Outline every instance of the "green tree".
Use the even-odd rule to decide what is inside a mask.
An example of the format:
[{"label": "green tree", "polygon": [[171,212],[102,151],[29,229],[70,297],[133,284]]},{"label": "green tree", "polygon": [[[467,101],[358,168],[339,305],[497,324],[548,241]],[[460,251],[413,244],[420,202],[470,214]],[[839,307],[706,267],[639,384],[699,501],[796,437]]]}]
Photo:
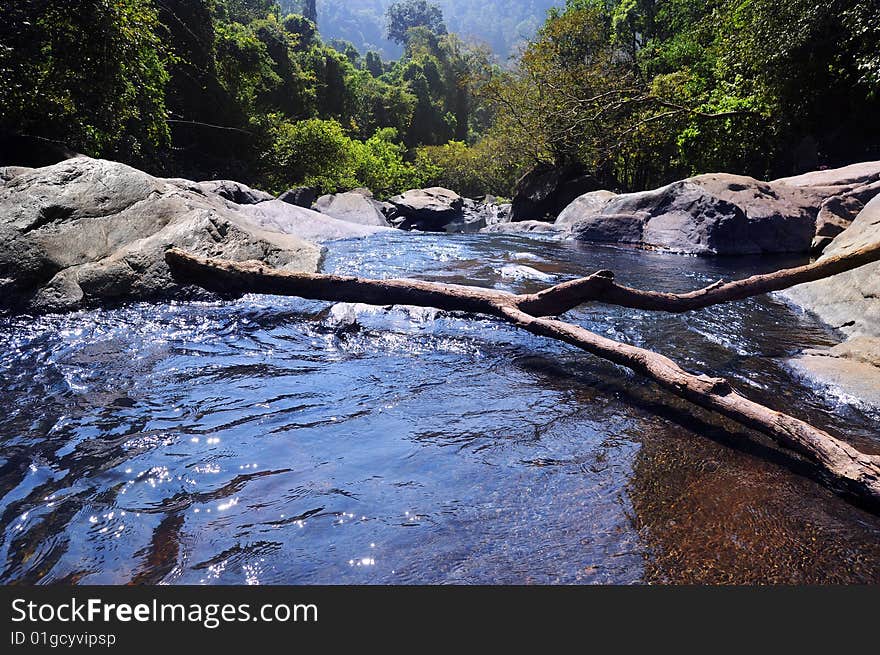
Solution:
[{"label": "green tree", "polygon": [[365,68],[372,76],[378,78],[385,73],[384,66],[380,54],[374,51],[368,51],[365,56]]},{"label": "green tree", "polygon": [[387,25],[386,32],[388,38],[400,44],[406,44],[409,40],[409,31],[415,28],[422,27],[437,35],[442,35],[447,33],[442,11],[439,7],[424,0],[402,0],[391,5],[386,12]]},{"label": "green tree", "polygon": [[139,161],[169,141],[169,134],[165,119],[164,89],[168,78],[156,10],[148,0],[73,0],[64,4],[37,0],[19,0],[0,4],[0,127],[7,131],[64,141],[77,150],[90,154]]}]

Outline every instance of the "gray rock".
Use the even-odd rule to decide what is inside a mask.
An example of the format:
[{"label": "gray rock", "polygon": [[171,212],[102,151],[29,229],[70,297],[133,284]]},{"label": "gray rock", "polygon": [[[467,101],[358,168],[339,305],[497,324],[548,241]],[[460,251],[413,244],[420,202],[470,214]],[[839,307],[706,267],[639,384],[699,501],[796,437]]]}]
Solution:
[{"label": "gray rock", "polygon": [[163,258],[168,247],[179,247],[197,254],[234,260],[261,260],[272,266],[299,271],[317,271],[323,250],[293,234],[256,224],[241,211],[242,207],[210,194],[200,193],[118,163],[79,157],[16,176],[0,188],[0,303],[17,309],[36,312],[69,310],[113,300],[141,300],[188,296],[211,297],[202,291],[183,288],[174,280]]},{"label": "gray rock", "polygon": [[771,184],[784,184],[789,186],[818,188],[849,187],[861,186],[880,180],[880,161],[858,163],[841,168],[816,171],[800,175],[774,180]]},{"label": "gray rock", "polygon": [[[880,262],[791,289],[783,293],[789,300],[815,314],[826,323],[838,329],[848,340],[834,348],[820,351],[810,351],[792,361],[794,367],[815,380],[839,388],[845,393],[880,407]],[[864,207],[857,217],[826,249],[820,260],[880,242],[880,196],[875,196]]]},{"label": "gray rock", "polygon": [[844,231],[861,212],[867,203],[880,194],[880,181],[863,185],[826,199],[822,202],[817,219],[817,228],[812,250],[817,254],[822,252],[833,240],[837,236]]},{"label": "gray rock", "polygon": [[531,220],[554,221],[565,208],[577,198],[586,193],[600,188],[596,179],[576,167],[564,167],[538,166],[522,177],[517,184],[511,208],[511,220],[515,222]]},{"label": "gray rock", "polygon": [[265,192],[253,189],[243,184],[237,182],[226,180],[195,182],[195,186],[203,191],[207,194],[214,194],[234,203],[244,205],[251,205],[274,200],[274,196]]},{"label": "gray rock", "polygon": [[317,192],[314,188],[308,187],[299,187],[288,190],[279,196],[277,200],[293,205],[305,208],[311,208],[317,199]]},{"label": "gray rock", "polygon": [[312,210],[285,203],[279,200],[249,206],[242,206],[237,209],[249,221],[264,229],[294,235],[306,240],[320,243],[335,240],[357,238],[361,238],[385,231],[391,231],[389,227],[363,225],[338,219]]},{"label": "gray rock", "polygon": [[738,255],[745,254],[809,252],[813,240],[818,207],[810,196],[797,187],[779,184],[774,186],[749,177],[724,174],[708,174],[677,182],[652,191],[619,195],[602,204],[598,212],[589,208],[586,215],[581,215],[576,205],[565,209],[564,218],[575,239],[594,242],[626,243],[684,253]]},{"label": "gray rock", "polygon": [[5,167],[0,167],[0,181],[7,182],[20,175],[32,171],[32,168],[17,166],[9,166]]},{"label": "gray rock", "polygon": [[[839,328],[849,337],[880,337],[880,262],[822,280],[793,288],[785,293],[790,300],[814,313],[831,326]],[[825,249],[822,259],[880,242],[880,195],[868,203],[852,224]]]},{"label": "gray rock", "polygon": [[609,201],[618,195],[614,193],[606,190],[600,190],[587,193],[577,198],[561,212],[555,223],[559,226],[569,226],[578,221],[586,217],[599,213]]},{"label": "gray rock", "polygon": [[377,207],[389,223],[393,223],[398,218],[402,219],[403,218],[396,206],[388,202],[378,202]]},{"label": "gray rock", "polygon": [[532,233],[555,234],[560,234],[563,230],[552,223],[542,221],[522,221],[518,222],[501,223],[488,226],[480,231],[484,233],[526,234]]},{"label": "gray rock", "polygon": [[389,201],[404,219],[400,226],[403,229],[412,229],[424,231],[445,231],[448,224],[464,222],[464,199],[453,191],[439,187],[424,189],[410,190],[401,195],[393,197]]},{"label": "gray rock", "polygon": [[370,197],[358,191],[321,196],[313,206],[316,211],[336,219],[362,225],[381,227],[389,227],[390,225],[381,210],[381,205]]},{"label": "gray rock", "polygon": [[449,233],[460,233],[471,234],[476,233],[489,226],[509,221],[509,213],[492,202],[478,201],[465,198],[463,202],[461,218],[446,225],[445,230]]}]

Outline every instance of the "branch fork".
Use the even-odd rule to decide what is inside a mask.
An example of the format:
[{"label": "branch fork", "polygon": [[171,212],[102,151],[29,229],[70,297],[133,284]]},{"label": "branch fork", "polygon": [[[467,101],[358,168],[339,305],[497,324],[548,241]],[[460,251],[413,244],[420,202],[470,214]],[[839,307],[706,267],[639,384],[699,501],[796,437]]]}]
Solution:
[{"label": "branch fork", "polygon": [[636,372],[691,403],[724,416],[748,428],[757,430],[816,465],[832,489],[880,509],[880,457],[861,452],[841,439],[803,421],[747,399],[725,379],[686,372],[665,355],[607,338],[576,325],[548,317],[559,316],[587,302],[598,302],[649,311],[687,312],[785,289],[838,274],[880,261],[880,243],[806,265],[732,282],[721,281],[697,291],[679,294],[639,290],[618,284],[612,271],[603,271],[532,294],[518,295],[498,290],[413,280],[375,280],[344,276],[298,273],[272,269],[259,262],[236,262],[199,257],[176,248],[166,251],[166,261],[178,280],[226,295],[253,293],[300,297],[315,300],[383,305],[408,305],[492,316],[538,336],[561,341]]}]

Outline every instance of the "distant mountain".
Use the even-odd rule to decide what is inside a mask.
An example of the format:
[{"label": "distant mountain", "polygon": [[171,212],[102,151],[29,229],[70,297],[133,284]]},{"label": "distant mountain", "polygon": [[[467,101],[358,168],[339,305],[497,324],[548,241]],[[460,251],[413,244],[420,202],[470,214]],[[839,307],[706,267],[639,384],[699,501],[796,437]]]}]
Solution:
[{"label": "distant mountain", "polygon": [[[433,0],[443,11],[448,28],[465,38],[487,43],[502,60],[515,55],[520,45],[532,37],[544,21],[549,8],[563,5],[565,0]],[[362,52],[377,50],[386,58],[397,58],[401,53],[401,47],[385,39],[385,12],[394,0],[317,0],[318,20],[319,29],[325,40],[339,39],[350,41]],[[286,10],[299,11],[300,0],[282,0],[282,5]]]}]

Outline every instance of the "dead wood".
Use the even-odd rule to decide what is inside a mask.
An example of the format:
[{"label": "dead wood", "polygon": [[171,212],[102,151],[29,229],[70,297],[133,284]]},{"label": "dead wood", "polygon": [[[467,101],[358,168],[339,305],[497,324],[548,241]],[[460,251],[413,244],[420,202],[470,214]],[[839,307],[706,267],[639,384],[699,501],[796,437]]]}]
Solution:
[{"label": "dead wood", "polygon": [[165,258],[178,280],[224,294],[257,293],[299,297],[316,300],[384,305],[408,305],[491,315],[536,335],[562,341],[643,375],[676,395],[766,435],[780,445],[795,451],[820,468],[835,489],[880,508],[880,457],[863,453],[840,439],[805,422],[752,401],[737,392],[727,380],[687,372],[662,354],[605,338],[579,326],[541,316],[560,315],[585,302],[594,301],[653,311],[685,312],[781,290],[880,261],[880,244],[800,267],[729,283],[718,283],[693,293],[675,294],[638,290],[616,284],[612,273],[603,271],[583,279],[559,285],[536,294],[516,295],[496,290],[412,280],[375,280],[333,275],[296,273],[271,268],[258,262],[235,262],[197,257],[176,248],[168,251]]}]

